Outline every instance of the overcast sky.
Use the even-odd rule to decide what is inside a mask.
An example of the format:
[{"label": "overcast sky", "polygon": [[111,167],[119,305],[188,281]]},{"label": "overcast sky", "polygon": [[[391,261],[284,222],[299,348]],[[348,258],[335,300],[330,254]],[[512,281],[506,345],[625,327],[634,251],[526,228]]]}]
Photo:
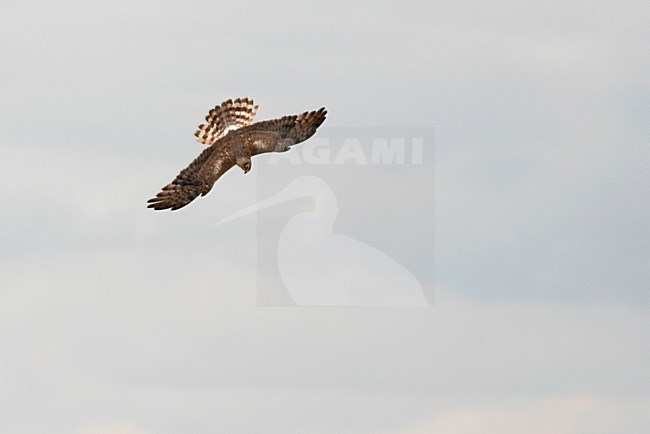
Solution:
[{"label": "overcast sky", "polygon": [[[324,3],[115,1],[107,3],[3,1],[0,7],[0,198],[0,433],[129,434],[243,432],[378,433],[647,433],[650,427],[650,160],[647,143],[650,100],[647,2],[561,1],[330,2]],[[256,202],[263,185],[308,174],[310,166],[271,166],[267,157],[256,158],[248,175],[236,168],[226,174],[206,197],[175,213],[155,213],[144,203],[202,150],[192,134],[210,107],[238,95],[256,98],[260,120],[327,106],[329,117],[317,136],[327,137],[342,128],[425,127],[436,132],[426,151],[436,151],[430,181],[382,199],[376,187],[393,175],[397,186],[409,177],[388,167],[345,171],[336,183],[343,232],[397,259],[420,279],[431,308],[259,307],[260,249],[268,244],[254,216],[216,227],[216,221]],[[427,218],[413,197],[431,197],[435,212]],[[273,208],[256,218],[273,220]],[[342,173],[325,165],[317,173]],[[425,268],[432,247],[436,262]]]}]

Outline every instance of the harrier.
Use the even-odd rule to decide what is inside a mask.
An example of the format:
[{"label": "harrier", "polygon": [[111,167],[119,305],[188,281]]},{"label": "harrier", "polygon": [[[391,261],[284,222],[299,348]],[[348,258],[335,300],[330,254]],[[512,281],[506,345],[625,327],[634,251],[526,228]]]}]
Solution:
[{"label": "harrier", "polygon": [[205,118],[207,124],[200,124],[195,134],[199,142],[209,146],[169,184],[164,187],[156,196],[148,201],[148,207],[157,210],[171,209],[175,210],[183,207],[200,195],[205,196],[212,188],[215,182],[234,165],[239,166],[246,174],[251,168],[251,157],[258,154],[273,152],[284,152],[289,150],[291,146],[304,141],[311,137],[324,121],[327,113],[324,107],[316,111],[307,112],[297,115],[290,115],[275,119],[252,123],[258,108],[250,98],[238,98],[234,101],[230,99],[211,109]]}]

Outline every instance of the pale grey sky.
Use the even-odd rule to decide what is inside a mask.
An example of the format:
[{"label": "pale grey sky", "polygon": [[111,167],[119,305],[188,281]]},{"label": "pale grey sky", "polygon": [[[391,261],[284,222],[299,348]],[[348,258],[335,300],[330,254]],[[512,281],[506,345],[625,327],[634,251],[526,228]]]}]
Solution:
[{"label": "pale grey sky", "polygon": [[[438,433],[646,433],[650,428],[650,235],[650,157],[647,149],[649,104],[648,10],[644,2],[413,2],[407,5],[388,2],[269,3],[116,1],[109,4],[4,1],[0,7],[0,149],[0,241],[0,433],[140,434],[189,432]],[[191,133],[211,106],[238,95],[256,98],[260,119],[326,106],[330,112],[321,134],[338,127],[427,127],[435,129],[434,183],[412,193],[430,192],[434,200],[434,268],[435,302],[431,309],[256,307],[259,235],[253,218],[220,228],[214,222],[255,202],[259,185],[277,169],[256,158],[252,172],[230,171],[208,196],[175,213],[154,213],[144,203],[201,150]],[[378,241],[376,216],[390,211],[362,186],[392,175],[378,171],[362,181],[351,172],[342,180],[361,191],[358,204],[341,209],[346,232]],[[417,218],[400,228],[405,241],[431,236],[431,228]],[[396,203],[395,216],[413,213],[405,194]]]}]

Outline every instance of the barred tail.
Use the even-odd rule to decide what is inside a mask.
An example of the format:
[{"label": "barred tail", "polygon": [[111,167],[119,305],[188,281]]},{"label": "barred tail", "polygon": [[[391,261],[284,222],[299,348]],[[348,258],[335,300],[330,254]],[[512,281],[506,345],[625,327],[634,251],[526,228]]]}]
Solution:
[{"label": "barred tail", "polygon": [[211,109],[205,118],[207,123],[199,125],[198,130],[194,133],[200,143],[211,145],[224,136],[232,129],[237,129],[251,124],[254,117],[259,106],[254,104],[253,99],[243,98],[238,98],[234,100],[229,99]]}]

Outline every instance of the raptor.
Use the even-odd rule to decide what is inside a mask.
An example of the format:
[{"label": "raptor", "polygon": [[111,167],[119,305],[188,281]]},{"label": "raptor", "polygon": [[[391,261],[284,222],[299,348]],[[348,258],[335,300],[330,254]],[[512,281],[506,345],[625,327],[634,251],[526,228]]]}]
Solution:
[{"label": "raptor", "polygon": [[251,157],[259,154],[271,152],[286,152],[294,145],[310,138],[325,120],[327,111],[324,107],[318,110],[252,123],[259,106],[254,104],[253,99],[243,98],[227,100],[211,109],[205,118],[207,123],[199,125],[195,134],[199,142],[208,146],[189,166],[181,171],[172,182],[168,184],[153,198],[148,201],[148,207],[157,210],[171,209],[176,210],[185,206],[199,196],[205,196],[221,176],[232,167],[238,165],[246,174],[251,168]]}]

